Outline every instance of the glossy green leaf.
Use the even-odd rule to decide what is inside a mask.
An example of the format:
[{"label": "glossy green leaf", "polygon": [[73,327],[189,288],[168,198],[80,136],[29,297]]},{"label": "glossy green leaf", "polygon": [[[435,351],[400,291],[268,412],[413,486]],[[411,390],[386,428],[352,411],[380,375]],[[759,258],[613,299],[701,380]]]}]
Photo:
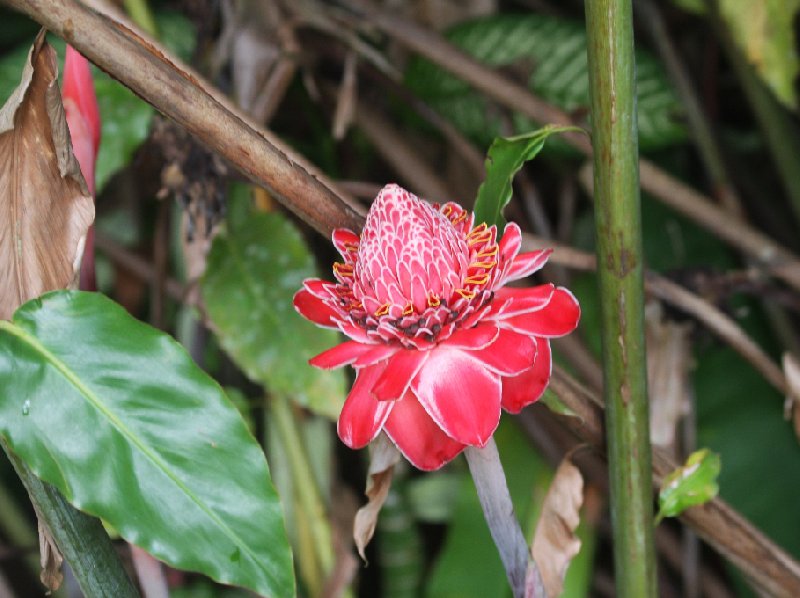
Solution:
[{"label": "glossy green leaf", "polygon": [[527,161],[532,159],[541,151],[547,138],[552,134],[568,131],[581,131],[575,127],[563,127],[549,125],[535,131],[514,137],[506,138],[496,138],[489,149],[485,163],[486,176],[478,191],[475,207],[475,223],[485,222],[489,225],[496,225],[501,233],[505,223],[501,212],[512,198],[512,182],[515,175]]},{"label": "glossy green leaf", "polygon": [[659,521],[665,517],[676,517],[689,507],[703,504],[716,497],[719,491],[717,480],[721,467],[720,456],[706,448],[691,453],[685,464],[679,467],[664,478],[659,495],[659,511],[655,520]]},{"label": "glossy green leaf", "polygon": [[132,318],[123,308],[100,294],[58,291],[28,302],[17,310],[12,321],[0,321],[0,433],[39,477],[57,487],[73,505],[108,522],[120,535],[176,568],[201,572],[221,582],[247,587],[268,596],[293,596],[294,586],[291,556],[285,534],[280,503],[272,485],[264,456],[236,409],[217,384],[198,368],[180,345],[166,335]]},{"label": "glossy green leaf", "polygon": [[[531,13],[524,15],[498,15],[461,23],[446,34],[451,42],[475,58],[493,67],[506,69],[512,78],[522,81],[539,97],[569,112],[586,116],[589,108],[589,99],[586,32],[583,23],[552,16]],[[466,83],[432,63],[421,58],[414,58],[406,71],[406,82],[417,94],[469,136],[483,146],[504,131],[502,113]],[[648,52],[636,51],[638,102],[638,124],[640,148],[646,151],[665,147],[686,139],[686,130],[681,121],[682,106],[662,66]],[[533,129],[540,125],[516,113],[513,117],[514,132],[521,133]]]},{"label": "glossy green leaf", "polygon": [[334,332],[318,328],[296,314],[292,302],[293,296],[302,286],[303,279],[315,276],[314,261],[304,241],[292,223],[280,213],[251,213],[247,208],[247,198],[235,197],[226,230],[214,240],[202,285],[202,290],[207,310],[223,347],[250,378],[263,384],[271,391],[286,394],[318,413],[334,419],[339,415],[344,397],[344,376],[342,371],[322,371],[311,367],[306,361],[340,341]]}]

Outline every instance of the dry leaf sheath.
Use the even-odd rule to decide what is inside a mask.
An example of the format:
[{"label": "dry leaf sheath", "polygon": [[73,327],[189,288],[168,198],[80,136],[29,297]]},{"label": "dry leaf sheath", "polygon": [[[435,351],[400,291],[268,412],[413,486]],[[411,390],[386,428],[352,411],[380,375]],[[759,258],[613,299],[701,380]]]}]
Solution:
[{"label": "dry leaf sheath", "polygon": [[22,80],[0,112],[0,278],[0,318],[8,319],[19,305],[49,290],[65,288],[72,283],[79,266],[86,232],[94,217],[93,202],[72,151],[69,134],[57,82],[58,71],[56,53],[46,42],[42,31],[37,37],[22,75]]}]

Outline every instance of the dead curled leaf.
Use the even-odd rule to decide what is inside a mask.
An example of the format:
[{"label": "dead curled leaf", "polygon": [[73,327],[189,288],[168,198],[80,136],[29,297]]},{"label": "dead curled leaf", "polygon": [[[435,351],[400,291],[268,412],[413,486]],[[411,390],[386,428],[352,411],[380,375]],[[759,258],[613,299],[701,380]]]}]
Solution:
[{"label": "dead curled leaf", "polygon": [[48,589],[48,593],[58,590],[63,580],[63,575],[61,569],[64,560],[47,526],[43,523],[41,518],[38,518],[38,530],[40,549],[40,561],[41,567],[40,580]]},{"label": "dead curled leaf", "polygon": [[561,594],[567,569],[571,561],[580,550],[581,542],[574,533],[580,521],[580,511],[583,501],[583,479],[579,469],[571,462],[571,455],[567,455],[559,466],[542,505],[542,511],[538,521],[531,551],[533,559],[538,568],[547,597],[554,598]]},{"label": "dead curled leaf", "polygon": [[46,43],[44,29],[36,38],[23,71],[20,83],[0,110],[0,318],[8,320],[19,305],[50,290],[61,289],[74,284],[79,268],[87,231],[94,218],[94,204],[72,150],[68,128],[57,81],[58,72],[56,52]]},{"label": "dead curled leaf", "polygon": [[360,508],[357,513],[354,521],[353,536],[360,556],[366,563],[365,548],[373,536],[380,511],[387,497],[391,485],[394,466],[401,460],[401,454],[385,434],[381,434],[372,444],[371,459],[368,471],[368,478],[365,492],[368,498],[367,504]]},{"label": "dead curled leaf", "polygon": [[692,361],[689,325],[672,322],[664,317],[661,302],[653,301],[646,306],[645,315],[645,328],[647,347],[647,368],[650,399],[650,430],[651,440],[654,445],[666,448],[674,447],[677,427],[680,420],[687,412],[691,386],[689,377]]}]

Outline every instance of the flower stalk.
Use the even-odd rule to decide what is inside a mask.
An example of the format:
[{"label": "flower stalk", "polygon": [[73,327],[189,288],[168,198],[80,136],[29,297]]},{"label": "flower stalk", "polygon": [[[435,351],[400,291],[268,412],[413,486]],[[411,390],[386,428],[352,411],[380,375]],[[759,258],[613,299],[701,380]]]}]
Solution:
[{"label": "flower stalk", "polygon": [[535,563],[530,559],[527,543],[515,514],[496,444],[492,437],[484,448],[469,446],[464,452],[491,535],[497,547],[515,598],[545,598],[541,592],[526,591],[526,578],[530,575],[531,579],[540,579]]},{"label": "flower stalk", "polygon": [[655,563],[653,545],[653,526],[651,453],[649,435],[645,349],[641,221],[638,172],[637,122],[634,77],[635,71],[631,0],[587,0],[586,7],[594,161],[595,217],[597,236],[598,271],[601,297],[602,339],[611,500],[617,596],[642,598],[655,595]]}]

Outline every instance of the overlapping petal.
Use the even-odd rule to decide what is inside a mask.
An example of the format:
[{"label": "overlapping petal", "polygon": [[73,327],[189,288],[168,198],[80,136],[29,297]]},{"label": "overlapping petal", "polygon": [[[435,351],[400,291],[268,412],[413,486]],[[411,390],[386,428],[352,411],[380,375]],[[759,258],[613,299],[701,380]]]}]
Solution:
[{"label": "overlapping petal", "polygon": [[372,391],[375,398],[380,401],[396,400],[404,396],[414,378],[423,366],[431,352],[408,350],[400,350],[389,359],[382,375],[377,379]]},{"label": "overlapping petal", "polygon": [[547,305],[540,309],[503,319],[501,325],[522,334],[539,337],[556,337],[565,335],[573,331],[577,326],[580,315],[580,307],[573,294],[566,289],[559,287],[555,291]]},{"label": "overlapping petal", "polygon": [[439,348],[431,353],[411,387],[420,403],[434,421],[448,436],[461,443],[476,446],[484,446],[494,432],[499,422],[501,408],[501,386],[499,376],[490,372],[477,361],[461,351]]},{"label": "overlapping petal", "polygon": [[358,370],[356,380],[345,402],[337,424],[337,431],[340,438],[346,445],[353,449],[363,448],[375,438],[384,425],[395,403],[386,401],[376,401],[371,394],[372,387],[385,368],[385,363]]},{"label": "overlapping petal", "polygon": [[543,393],[550,379],[552,363],[549,343],[548,339],[537,339],[537,352],[534,365],[529,369],[514,377],[507,377],[502,379],[502,408],[511,413],[519,413],[523,408],[539,399]]},{"label": "overlapping petal", "polygon": [[480,362],[492,371],[503,376],[511,376],[520,374],[533,366],[536,355],[536,343],[533,338],[505,329],[500,329],[496,340],[489,346],[476,351],[470,351],[469,355]]},{"label": "overlapping petal", "polygon": [[323,301],[304,288],[295,294],[293,302],[296,311],[301,315],[312,322],[320,326],[328,328],[337,328],[337,324],[335,320],[337,312]]},{"label": "overlapping petal", "polygon": [[407,460],[420,470],[429,471],[435,470],[453,459],[464,449],[465,445],[454,440],[445,434],[422,407],[414,395],[409,392],[399,401],[392,403],[394,406],[384,426],[385,431]]}]

